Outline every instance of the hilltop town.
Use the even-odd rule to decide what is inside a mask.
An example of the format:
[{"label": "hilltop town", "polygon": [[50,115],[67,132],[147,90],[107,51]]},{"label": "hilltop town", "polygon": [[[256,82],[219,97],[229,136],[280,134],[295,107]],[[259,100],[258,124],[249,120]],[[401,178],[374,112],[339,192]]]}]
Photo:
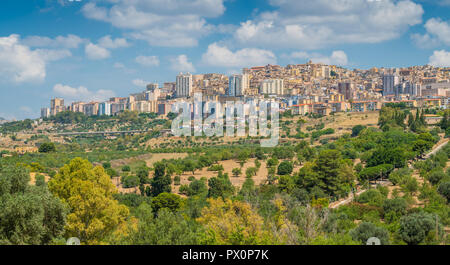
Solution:
[{"label": "hilltop town", "polygon": [[172,107],[175,102],[192,99],[195,93],[202,93],[204,101],[214,100],[222,103],[240,100],[245,102],[256,99],[269,99],[279,103],[281,111],[291,110],[293,114],[302,115],[312,114],[325,115],[338,112],[360,112],[380,110],[385,103],[400,103],[413,107],[426,107],[448,108],[450,103],[450,68],[438,68],[430,66],[414,66],[406,68],[374,68],[367,70],[350,70],[333,65],[316,64],[309,62],[305,64],[281,66],[271,65],[243,69],[241,74],[228,76],[221,74],[200,74],[180,73],[176,78],[176,82],[165,82],[161,87],[156,83],[147,85],[147,90],[140,93],[131,94],[126,97],[116,97],[104,102],[72,102],[66,106],[63,98],[53,98],[49,107],[41,108],[41,118],[47,118],[63,111],[81,112],[88,116],[95,115],[116,115],[125,110],[136,111],[140,113],[156,113],[160,115],[166,115],[172,111]]}]

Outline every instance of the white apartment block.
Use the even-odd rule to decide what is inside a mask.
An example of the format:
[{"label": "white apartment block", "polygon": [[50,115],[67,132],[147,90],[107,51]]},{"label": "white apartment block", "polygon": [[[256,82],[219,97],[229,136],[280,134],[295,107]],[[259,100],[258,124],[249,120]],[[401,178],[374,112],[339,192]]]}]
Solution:
[{"label": "white apartment block", "polygon": [[192,95],[193,87],[193,78],[192,74],[188,73],[185,74],[181,73],[177,76],[176,81],[176,96],[179,97],[189,97]]},{"label": "white apartment block", "polygon": [[261,82],[260,89],[260,94],[277,95],[284,95],[284,81],[281,79],[267,79],[269,80],[264,80]]},{"label": "white apartment block", "polygon": [[46,118],[50,117],[50,115],[51,113],[49,108],[41,108],[41,118]]},{"label": "white apartment block", "polygon": [[249,78],[247,74],[242,74],[244,75],[233,75],[229,77],[229,85],[227,93],[227,95],[233,97],[245,95],[245,94],[249,87]]}]

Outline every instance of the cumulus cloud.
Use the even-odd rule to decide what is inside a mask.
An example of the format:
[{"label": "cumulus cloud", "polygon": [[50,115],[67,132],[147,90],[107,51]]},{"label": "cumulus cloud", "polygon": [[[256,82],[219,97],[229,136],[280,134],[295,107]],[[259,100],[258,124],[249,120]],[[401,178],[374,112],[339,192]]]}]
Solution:
[{"label": "cumulus cloud", "polygon": [[158,57],[156,56],[145,56],[141,55],[141,56],[136,57],[135,61],[140,64],[144,66],[159,66],[159,64],[160,62]]},{"label": "cumulus cloud", "polygon": [[64,97],[70,101],[104,101],[115,96],[114,92],[110,90],[103,90],[103,89],[95,91],[91,91],[83,86],[73,87],[66,85],[61,84],[57,84],[53,87],[53,91],[60,96]]},{"label": "cumulus cloud", "polygon": [[109,35],[102,37],[99,41],[98,45],[104,48],[113,49],[119,48],[128,47],[130,46],[130,45],[125,38],[120,38],[112,39],[110,35]]},{"label": "cumulus cloud", "polygon": [[239,50],[234,52],[224,46],[220,46],[218,43],[214,43],[209,46],[207,51],[202,57],[202,62],[208,65],[213,66],[231,68],[239,68],[252,66],[257,65],[276,64],[276,57],[271,51],[259,49],[247,48]]},{"label": "cumulus cloud", "polygon": [[315,49],[338,44],[355,43],[377,43],[399,37],[411,26],[416,25],[422,22],[423,9],[420,5],[408,0],[402,0],[398,1],[390,0],[377,1],[357,0],[350,1],[346,0],[270,0],[270,4],[277,8],[275,11],[262,13],[254,19],[243,22],[234,35],[235,39],[242,44],[263,47],[296,48],[300,46],[305,49]]},{"label": "cumulus cloud", "polygon": [[131,46],[125,38],[120,38],[112,39],[110,35],[107,35],[98,40],[100,41],[96,44],[89,42],[85,47],[85,52],[87,57],[92,60],[99,60],[109,58],[111,55],[110,49],[114,49],[126,47]]},{"label": "cumulus cloud", "polygon": [[49,50],[43,49],[33,50],[29,47],[21,43],[19,35],[11,35],[7,37],[0,37],[0,75],[6,80],[18,83],[29,82],[40,82],[44,80],[46,76],[46,67],[48,62],[62,59],[72,55],[68,50]]},{"label": "cumulus cloud", "polygon": [[431,65],[437,67],[450,67],[450,52],[448,52],[445,50],[440,50],[438,51],[434,51],[433,55],[429,57],[429,65]]},{"label": "cumulus cloud", "polygon": [[329,56],[325,56],[321,54],[317,53],[299,52],[294,52],[287,56],[288,58],[293,59],[299,59],[310,60],[314,63],[320,63],[328,65],[334,65],[343,66],[348,65],[348,59],[347,54],[343,51],[337,50],[339,51],[333,51],[331,55]]},{"label": "cumulus cloud", "polygon": [[141,87],[145,87],[149,84],[151,83],[146,81],[145,81],[141,79],[135,79],[131,82],[136,86]]},{"label": "cumulus cloud", "polygon": [[173,0],[169,1],[155,0],[140,0],[126,1],[105,0],[85,4],[82,9],[82,13],[88,18],[110,23],[114,26],[118,28],[131,30],[130,36],[134,38],[147,41],[150,45],[159,46],[182,47],[193,46],[197,45],[199,38],[211,32],[214,27],[206,22],[205,18],[210,18],[217,17],[223,14],[225,10],[224,4],[224,0]]},{"label": "cumulus cloud", "polygon": [[185,55],[180,55],[174,59],[171,59],[171,68],[176,71],[185,72],[194,72],[196,71],[194,65],[190,62],[189,61],[187,56]]},{"label": "cumulus cloud", "polygon": [[69,50],[63,49],[65,50],[56,50],[40,49],[36,49],[38,50],[34,50],[46,61],[55,61],[63,59],[67,57],[71,57],[72,55],[72,54]]},{"label": "cumulus cloud", "polygon": [[442,20],[438,18],[431,18],[426,22],[424,26],[427,33],[423,35],[419,34],[412,34],[412,38],[418,46],[424,48],[435,47],[442,44],[449,46],[450,44],[450,23]]},{"label": "cumulus cloud", "polygon": [[70,34],[66,35],[68,36],[58,36],[54,38],[53,39],[48,37],[42,36],[32,36],[26,37],[23,41],[24,44],[30,47],[48,47],[59,48],[74,49],[78,48],[80,44],[81,44],[87,41],[83,39],[76,35]]},{"label": "cumulus cloud", "polygon": [[87,57],[92,60],[99,60],[109,58],[111,54],[110,55],[110,51],[105,48],[95,44],[91,43],[90,43],[85,46],[85,52]]}]

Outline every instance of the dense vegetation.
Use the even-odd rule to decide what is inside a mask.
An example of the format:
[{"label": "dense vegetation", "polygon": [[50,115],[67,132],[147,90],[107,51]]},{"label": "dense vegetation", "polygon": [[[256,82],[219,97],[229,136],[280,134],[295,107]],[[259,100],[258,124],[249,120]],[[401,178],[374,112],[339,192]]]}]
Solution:
[{"label": "dense vegetation", "polygon": [[[183,143],[149,149],[139,146],[142,136],[95,141],[74,140],[69,144],[45,144],[40,153],[0,158],[0,244],[63,244],[66,237],[77,236],[85,244],[317,244],[355,245],[365,244],[368,238],[376,236],[385,244],[448,244],[448,237],[443,230],[450,225],[450,171],[447,166],[450,155],[450,144],[426,159],[424,155],[441,140],[440,134],[448,129],[448,112],[437,128],[429,128],[424,121],[424,111],[415,111],[394,105],[381,110],[378,128],[355,125],[351,133],[329,142],[301,141],[283,144],[273,148],[261,148],[250,139],[243,139],[236,145],[208,145],[186,146],[193,139],[185,137]],[[149,152],[188,152],[187,158],[163,160],[153,164],[150,169],[145,163],[126,164],[114,169],[111,161],[118,158],[131,157]],[[193,174],[202,169],[214,172],[213,178],[190,177],[188,183],[181,183],[180,175]],[[109,178],[118,176],[124,188],[136,188],[136,194],[119,194]],[[36,176],[36,185],[30,185],[29,171],[49,174],[51,178],[47,184]],[[254,177],[260,173],[263,161],[267,168],[267,179],[260,185],[255,185]],[[319,125],[310,129],[313,139],[332,132]],[[221,161],[233,160],[239,164],[230,174],[225,173]],[[356,198],[350,203],[337,207],[331,207],[333,202],[352,195]],[[241,187],[233,186],[231,180],[238,177],[246,178]],[[122,118],[136,121],[142,118],[132,113],[125,113]],[[33,214],[13,215],[27,211],[27,206]],[[174,193],[173,186],[179,187],[179,195]],[[71,122],[76,122],[78,118],[69,116]]]}]

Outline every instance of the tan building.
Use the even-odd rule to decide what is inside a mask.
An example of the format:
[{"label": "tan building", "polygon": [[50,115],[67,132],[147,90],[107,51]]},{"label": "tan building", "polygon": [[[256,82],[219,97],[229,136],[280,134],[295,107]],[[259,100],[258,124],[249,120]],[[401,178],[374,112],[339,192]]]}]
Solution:
[{"label": "tan building", "polygon": [[59,98],[53,98],[55,99],[51,99],[51,102],[50,107],[51,105],[50,111],[51,115],[55,115],[60,112],[65,111],[64,100],[65,99]]}]

